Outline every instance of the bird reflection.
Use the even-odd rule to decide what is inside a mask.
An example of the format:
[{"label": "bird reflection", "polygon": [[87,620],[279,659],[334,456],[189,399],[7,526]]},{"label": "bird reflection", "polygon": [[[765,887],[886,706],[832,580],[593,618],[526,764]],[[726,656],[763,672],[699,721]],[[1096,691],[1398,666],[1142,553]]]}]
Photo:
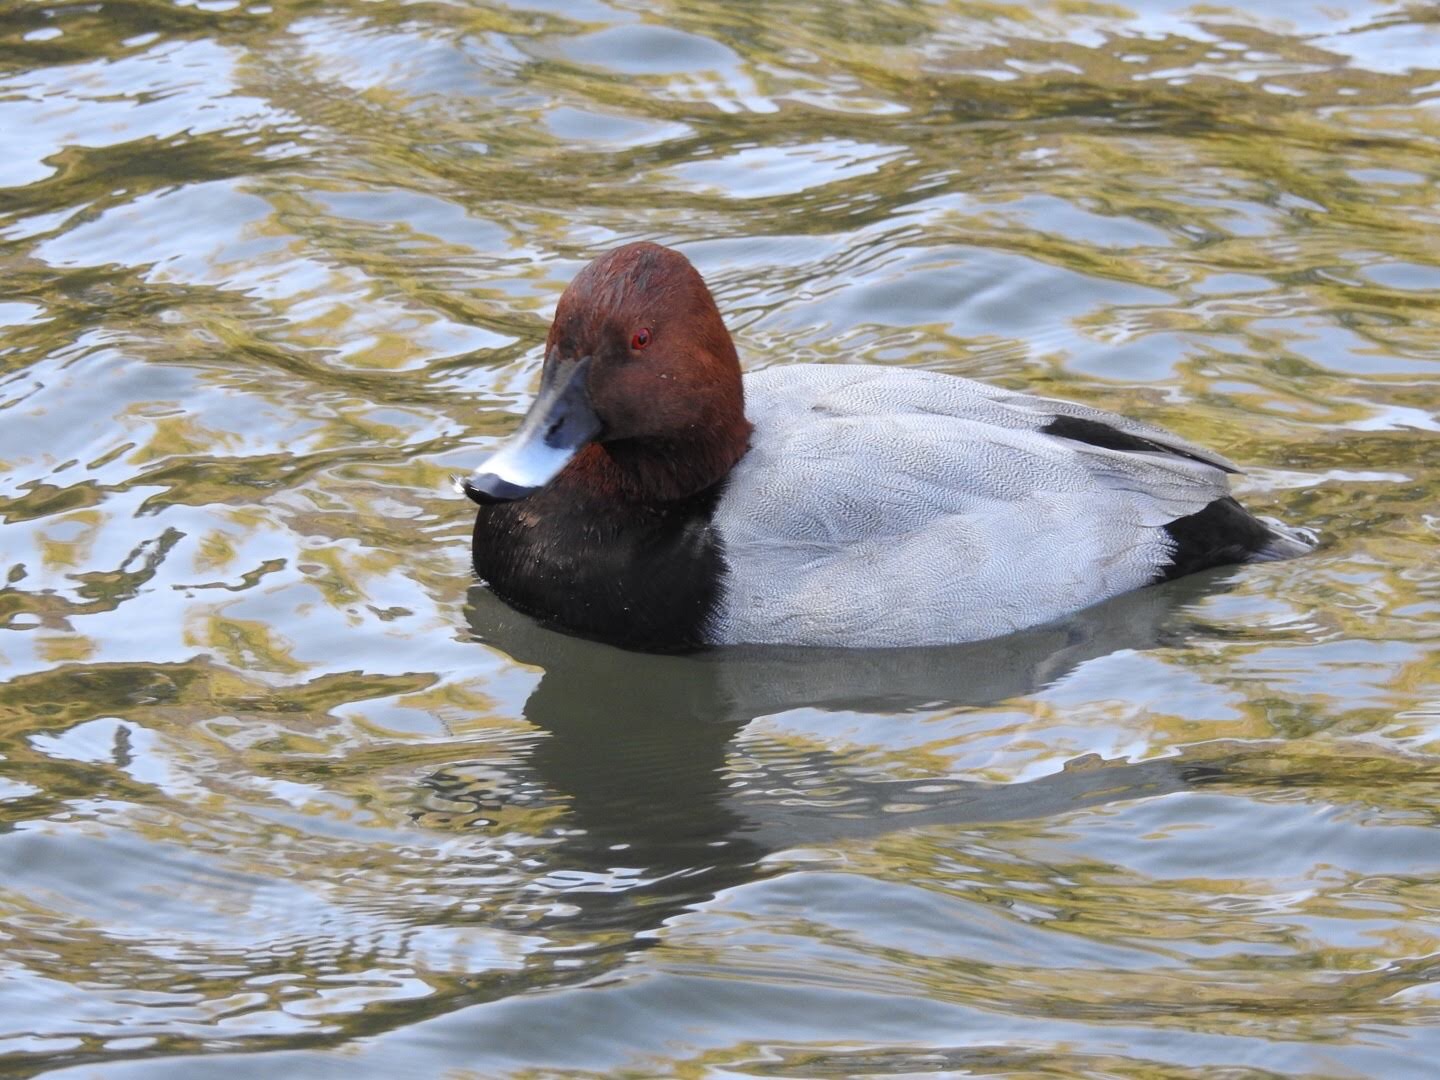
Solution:
[{"label": "bird reflection", "polygon": [[[526,762],[534,780],[568,803],[567,827],[544,861],[569,880],[591,883],[566,893],[586,929],[626,923],[633,930],[652,928],[675,911],[763,873],[758,864],[770,853],[915,827],[1044,817],[1091,805],[1167,793],[1218,777],[1222,765],[1188,765],[1174,758],[1069,769],[1026,783],[995,784],[954,777],[916,781],[877,781],[856,776],[826,753],[750,755],[741,780],[730,767],[738,733],[754,719],[796,708],[890,714],[899,725],[917,710],[986,706],[1039,691],[1086,661],[1119,651],[1149,649],[1184,637],[1184,605],[1217,589],[1213,574],[1129,593],[1050,627],[988,641],[946,647],[867,651],[772,647],[729,649],[692,656],[647,656],[555,633],[506,607],[481,585],[471,589],[466,613],[476,640],[544,673],[523,708],[526,719],[549,736],[536,741]],[[809,800],[794,790],[797,773],[825,798]],[[625,885],[616,884],[615,868],[625,868]]]}]

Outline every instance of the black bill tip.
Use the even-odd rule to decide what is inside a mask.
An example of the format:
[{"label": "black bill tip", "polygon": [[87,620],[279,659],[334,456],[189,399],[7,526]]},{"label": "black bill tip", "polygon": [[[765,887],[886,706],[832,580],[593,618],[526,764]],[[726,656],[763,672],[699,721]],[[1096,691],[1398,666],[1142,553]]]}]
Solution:
[{"label": "black bill tip", "polygon": [[490,505],[518,500],[533,494],[536,488],[513,483],[493,474],[487,473],[479,473],[456,479],[457,486],[469,499],[479,505]]}]

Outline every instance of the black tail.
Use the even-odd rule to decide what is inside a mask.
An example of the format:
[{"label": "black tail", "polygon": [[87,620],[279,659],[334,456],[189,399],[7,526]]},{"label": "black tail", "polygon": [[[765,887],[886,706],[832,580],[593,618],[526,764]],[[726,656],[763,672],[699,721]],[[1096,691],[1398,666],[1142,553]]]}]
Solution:
[{"label": "black tail", "polygon": [[1305,532],[1262,520],[1249,513],[1232,497],[1223,497],[1212,502],[1196,513],[1172,521],[1164,527],[1175,546],[1170,563],[1157,573],[1156,581],[1170,580],[1210,568],[1249,562],[1270,561],[1294,557],[1314,549],[1315,539]]}]

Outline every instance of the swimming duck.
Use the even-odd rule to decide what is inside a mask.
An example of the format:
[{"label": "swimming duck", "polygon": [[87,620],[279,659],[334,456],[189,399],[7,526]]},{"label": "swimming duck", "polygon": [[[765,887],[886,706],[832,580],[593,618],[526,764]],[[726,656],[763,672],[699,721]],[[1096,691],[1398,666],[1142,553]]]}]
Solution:
[{"label": "swimming duck", "polygon": [[547,340],[539,393],[516,433],[457,486],[479,506],[472,542],[475,571],[505,603],[561,630],[639,650],[680,651],[731,643],[893,648],[980,640],[1047,623],[1121,593],[1212,567],[1297,556],[1314,546],[1306,535],[1254,517],[1230,496],[1227,475],[1239,471],[1223,457],[1154,426],[1075,403],[1031,396],[940,373],[874,366],[795,364],[742,375],[732,338],[702,277],[680,252],[643,241],[619,247],[590,262],[563,292]]}]

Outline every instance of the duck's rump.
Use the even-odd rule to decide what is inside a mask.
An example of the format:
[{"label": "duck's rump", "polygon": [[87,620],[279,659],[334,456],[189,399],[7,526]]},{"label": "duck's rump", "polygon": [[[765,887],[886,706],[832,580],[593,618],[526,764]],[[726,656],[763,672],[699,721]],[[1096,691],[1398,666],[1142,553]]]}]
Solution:
[{"label": "duck's rump", "polygon": [[750,450],[733,471],[712,519],[726,569],[706,636],[716,643],[779,643],[872,647],[937,644],[983,639],[1048,622],[1120,593],[1211,566],[1297,554],[1308,545],[1253,517],[1230,497],[1226,473],[1237,471],[1227,460],[1161,429],[1072,403],[1016,394],[955,377],[920,371],[798,364],[746,376],[747,413],[755,427]]}]

